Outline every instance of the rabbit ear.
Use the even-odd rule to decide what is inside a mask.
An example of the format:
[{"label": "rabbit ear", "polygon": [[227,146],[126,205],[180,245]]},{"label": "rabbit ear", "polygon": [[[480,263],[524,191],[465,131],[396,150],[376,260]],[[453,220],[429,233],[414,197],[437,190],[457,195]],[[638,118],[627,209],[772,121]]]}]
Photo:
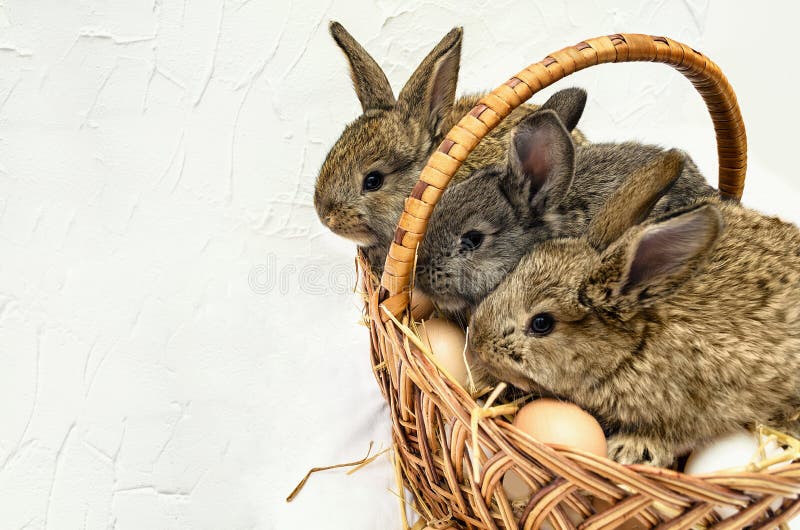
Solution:
[{"label": "rabbit ear", "polygon": [[577,125],[583,113],[587,100],[587,94],[585,90],[573,87],[573,88],[564,89],[552,95],[540,108],[542,110],[553,110],[558,116],[568,131],[572,131]]},{"label": "rabbit ear", "polygon": [[427,124],[429,132],[433,138],[439,138],[445,131],[441,130],[442,121],[448,116],[455,101],[456,86],[460,63],[460,58],[463,29],[459,27],[453,29],[439,42],[418,67],[399,94],[397,106],[402,106],[411,117],[416,118]]},{"label": "rabbit ear", "polygon": [[589,305],[624,319],[640,308],[645,308],[654,301],[671,294],[696,273],[710,256],[723,229],[723,222],[719,209],[709,204],[703,204],[646,227],[609,248],[602,258],[599,267],[590,277],[585,287],[584,299],[589,301]]},{"label": "rabbit ear", "polygon": [[571,185],[575,164],[574,146],[569,134],[553,110],[538,110],[519,123],[513,134],[509,151],[509,160],[510,172],[505,183],[509,197],[516,201],[522,201],[522,206],[535,214],[539,214],[550,209],[559,203]]},{"label": "rabbit ear", "polygon": [[661,197],[666,194],[682,173],[685,157],[681,151],[674,149],[660,154],[653,162],[631,173],[611,196],[590,223],[585,236],[589,244],[598,251],[602,251],[624,234],[626,230],[644,220]]},{"label": "rabbit ear", "polygon": [[334,21],[330,23],[329,30],[337,44],[345,54],[350,64],[350,72],[353,85],[364,112],[373,109],[388,109],[394,107],[395,99],[387,77],[377,63],[340,23]]}]

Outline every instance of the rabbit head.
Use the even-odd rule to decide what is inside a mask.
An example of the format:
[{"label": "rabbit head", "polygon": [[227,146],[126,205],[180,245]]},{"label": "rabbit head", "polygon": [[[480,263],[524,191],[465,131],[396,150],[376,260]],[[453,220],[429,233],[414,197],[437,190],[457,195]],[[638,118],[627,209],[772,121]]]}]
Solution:
[{"label": "rabbit head", "polygon": [[556,93],[543,105],[518,124],[512,135],[506,164],[489,166],[447,189],[433,213],[418,254],[416,283],[444,312],[459,313],[476,305],[509,273],[533,243],[553,237],[552,229],[555,225],[547,222],[548,215],[556,210],[570,186],[574,175],[575,149],[569,132],[576,126],[586,103],[586,92],[572,87]]},{"label": "rabbit head", "polygon": [[314,204],[320,220],[335,233],[366,247],[387,244],[391,240],[398,217],[403,208],[404,201],[430,153],[450,127],[460,60],[462,29],[456,28],[449,32],[424,59],[395,99],[387,77],[375,61],[341,24],[334,22],[330,24],[330,33],[349,61],[352,82],[364,113],[347,126],[328,154],[321,168],[315,187]]}]

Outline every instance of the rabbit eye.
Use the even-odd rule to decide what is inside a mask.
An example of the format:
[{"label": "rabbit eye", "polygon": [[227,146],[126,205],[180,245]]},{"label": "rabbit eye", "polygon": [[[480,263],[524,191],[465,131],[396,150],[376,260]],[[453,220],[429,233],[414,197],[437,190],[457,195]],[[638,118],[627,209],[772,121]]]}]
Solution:
[{"label": "rabbit eye", "polygon": [[378,171],[371,171],[364,177],[363,184],[363,191],[374,191],[378,190],[382,186],[384,178],[383,174]]},{"label": "rabbit eye", "polygon": [[480,232],[472,230],[462,235],[460,241],[461,248],[464,250],[471,251],[478,249],[481,245],[484,239],[484,235]]},{"label": "rabbit eye", "polygon": [[554,329],[555,323],[554,317],[548,313],[542,313],[536,315],[532,318],[528,327],[528,334],[539,337],[548,335]]}]

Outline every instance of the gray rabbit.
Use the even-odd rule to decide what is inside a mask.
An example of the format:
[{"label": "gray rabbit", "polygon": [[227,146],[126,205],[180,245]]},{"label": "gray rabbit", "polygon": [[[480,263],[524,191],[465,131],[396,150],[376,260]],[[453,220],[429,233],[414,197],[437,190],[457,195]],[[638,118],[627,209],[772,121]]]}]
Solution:
[{"label": "gray rabbit", "polygon": [[537,245],[476,311],[470,325],[470,348],[477,362],[496,377],[524,389],[545,389],[592,412],[614,433],[609,439],[609,456],[621,462],[669,465],[675,456],[718,435],[763,423],[797,436],[800,430],[800,231],[796,226],[717,198],[710,198],[654,221],[638,225],[660,198],[680,181],[683,156],[677,151],[661,154],[610,197],[583,237],[551,240]]},{"label": "gray rabbit", "polygon": [[[315,187],[314,204],[320,220],[335,233],[356,242],[364,250],[375,271],[380,273],[388,246],[407,198],[427,160],[451,128],[479,102],[480,94],[455,98],[463,31],[459,27],[449,32],[419,65],[396,99],[384,73],[375,61],[341,24],[334,22],[330,26],[331,34],[348,59],[354,87],[364,113],[347,126],[328,154],[320,170]],[[456,181],[464,178],[476,169],[505,160],[509,133],[515,124],[538,106],[524,105],[515,110],[483,140],[471,154],[455,177]],[[580,132],[573,131],[576,143],[586,142]]]},{"label": "gray rabbit", "polygon": [[[463,315],[494,289],[535,243],[556,237],[581,235],[594,215],[627,175],[657,158],[664,151],[658,147],[634,143],[573,145],[568,131],[575,127],[584,109],[586,94],[582,89],[570,88],[556,93],[539,109],[520,122],[513,133],[506,163],[493,165],[475,172],[471,177],[448,188],[434,211],[418,253],[416,286],[429,296],[437,307],[450,316]],[[693,202],[698,198],[715,194],[693,163],[687,160],[681,177],[652,210],[656,216]]]}]

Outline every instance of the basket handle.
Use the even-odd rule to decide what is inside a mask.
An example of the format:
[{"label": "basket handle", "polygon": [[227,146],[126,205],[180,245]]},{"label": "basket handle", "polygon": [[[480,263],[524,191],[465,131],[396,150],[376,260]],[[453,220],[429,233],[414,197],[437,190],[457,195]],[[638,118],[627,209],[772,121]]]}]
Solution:
[{"label": "basket handle", "polygon": [[382,304],[394,315],[398,315],[407,307],[409,300],[408,288],[415,261],[416,250],[423,237],[431,214],[446,187],[461,165],[480,140],[511,112],[538,91],[574,72],[596,64],[641,61],[649,61],[669,64],[689,79],[705,101],[715,127],[719,165],[719,191],[723,197],[738,200],[742,194],[746,170],[747,145],[745,129],[735,94],[727,79],[716,64],[689,46],[668,38],[638,34],[615,34],[584,41],[551,54],[520,72],[482,98],[477,105],[454,126],[428,161],[406,202],[390,247],[381,281]]}]

